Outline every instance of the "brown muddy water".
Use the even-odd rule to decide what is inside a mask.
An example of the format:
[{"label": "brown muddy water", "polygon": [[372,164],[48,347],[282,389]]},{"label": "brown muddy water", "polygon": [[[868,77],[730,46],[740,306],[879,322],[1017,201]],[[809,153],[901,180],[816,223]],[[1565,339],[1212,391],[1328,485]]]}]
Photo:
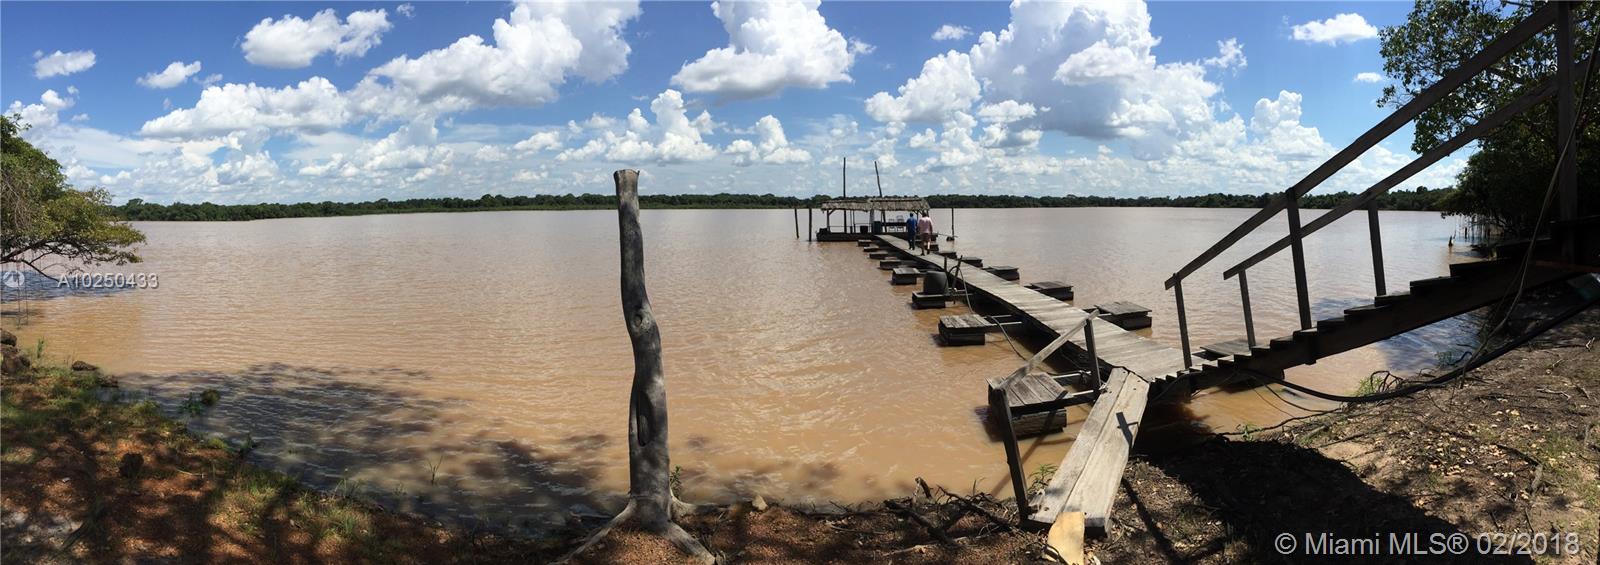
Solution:
[{"label": "brown muddy water", "polygon": [[[600,513],[616,510],[626,489],[626,407],[633,362],[620,313],[616,213],[602,210],[395,215],[221,223],[143,223],[145,262],[115,270],[158,274],[159,288],[9,300],[4,321],[28,349],[43,338],[47,357],[87,360],[121,374],[127,394],[153,398],[175,412],[187,395],[214,387],[223,401],[190,426],[235,442],[250,437],[261,446],[252,458],[325,487],[354,488],[391,505],[445,519],[530,529],[560,522],[565,512]],[[756,493],[791,501],[860,501],[907,493],[915,477],[956,488],[1006,493],[1003,450],[981,423],[985,379],[1015,370],[1020,360],[1002,338],[981,347],[939,348],[932,339],[939,316],[965,310],[913,311],[907,306],[912,287],[895,287],[854,244],[796,241],[791,211],[648,210],[643,213],[650,295],[662,332],[669,394],[672,453],[687,500],[727,500]],[[1248,216],[1252,210],[1146,209],[971,209],[956,212],[957,249],[1021,269],[1024,281],[1057,279],[1076,285],[1079,305],[1127,299],[1154,308],[1153,339],[1177,344],[1174,304],[1161,285],[1166,276]],[[1346,393],[1373,370],[1424,370],[1471,338],[1470,323],[1452,321],[1290,372],[1298,382]],[[1310,285],[1319,318],[1371,298],[1372,276],[1364,217],[1356,214],[1312,236],[1306,245]],[[1175,430],[1269,425],[1319,403],[1280,391],[1208,392],[1152,415],[1141,443],[1159,444]],[[1448,262],[1465,260],[1465,246],[1446,247],[1459,224],[1431,213],[1384,212],[1382,216],[1389,286],[1446,273]],[[1222,281],[1220,271],[1287,231],[1281,216],[1185,284],[1196,345],[1243,336],[1237,281]],[[1297,323],[1287,252],[1249,273],[1259,339],[1286,335]],[[1058,462],[1072,442],[1070,432],[1026,443],[1027,469]],[[939,228],[950,229],[949,211],[938,209]]]}]

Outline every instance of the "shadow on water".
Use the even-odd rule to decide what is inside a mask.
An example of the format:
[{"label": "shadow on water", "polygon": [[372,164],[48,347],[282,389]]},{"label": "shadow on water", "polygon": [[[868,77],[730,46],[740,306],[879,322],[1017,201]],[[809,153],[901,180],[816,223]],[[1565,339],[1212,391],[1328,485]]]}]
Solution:
[{"label": "shadow on water", "polygon": [[[1172,562],[1189,562],[1217,555],[1227,544],[1230,558],[1250,562],[1298,562],[1306,560],[1306,544],[1325,539],[1375,540],[1378,555],[1368,558],[1375,561],[1394,562],[1390,534],[1416,533],[1418,550],[1427,551],[1431,535],[1469,534],[1415,506],[1410,499],[1374,489],[1342,462],[1330,459],[1315,450],[1284,442],[1238,442],[1218,440],[1182,452],[1149,458],[1149,463],[1188,488],[1195,501],[1169,501],[1175,508],[1155,512],[1157,492],[1142,489],[1128,478],[1121,485],[1129,503],[1118,519],[1138,521],[1151,534],[1155,550]],[[1182,525],[1182,516],[1222,521],[1228,528],[1228,539],[1216,539],[1203,548],[1179,550],[1165,532]],[[1286,557],[1275,545],[1286,532],[1296,538],[1297,552]],[[1449,554],[1437,556],[1409,555],[1404,559],[1414,562],[1451,562]],[[1396,490],[1404,493],[1411,485],[1397,485]],[[1503,562],[1528,562],[1507,557]],[[1426,481],[1421,475],[1407,480]],[[1451,496],[1470,496],[1460,491]]]},{"label": "shadow on water", "polygon": [[[626,465],[625,461],[607,462],[595,457],[583,457],[615,441],[605,434],[576,435],[551,446],[537,446],[493,435],[448,410],[459,401],[429,398],[406,392],[405,384],[430,378],[426,373],[411,370],[320,368],[273,363],[252,366],[237,372],[199,371],[157,375],[127,375],[123,382],[186,422],[195,433],[223,438],[231,444],[255,441],[250,461],[288,474],[320,489],[354,493],[390,508],[419,514],[461,526],[538,532],[561,526],[572,512],[584,517],[615,511],[625,502],[625,496],[595,488],[604,464]],[[186,416],[184,405],[207,388],[219,391],[222,400],[199,416]]]}]

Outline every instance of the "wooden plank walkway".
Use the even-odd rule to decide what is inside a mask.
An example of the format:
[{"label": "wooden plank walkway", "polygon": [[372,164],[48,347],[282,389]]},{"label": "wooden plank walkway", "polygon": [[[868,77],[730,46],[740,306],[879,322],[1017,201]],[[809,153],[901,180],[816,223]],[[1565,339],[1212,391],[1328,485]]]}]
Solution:
[{"label": "wooden plank walkway", "polygon": [[[1034,511],[1026,520],[1036,527],[1049,527],[1062,512],[1082,511],[1087,529],[1103,533],[1132,446],[1149,399],[1151,385],[1173,378],[1185,368],[1181,352],[1107,323],[1094,324],[1095,351],[1106,376],[1106,391],[1094,404],[1075,441],[1045,490],[1031,502]],[[959,281],[972,293],[991,300],[1055,338],[1078,327],[1090,314],[1083,310],[970,265],[955,270],[956,261],[949,261],[952,284]],[[946,257],[917,254],[900,238],[878,236],[881,247],[894,249],[931,269],[945,271]],[[1087,347],[1082,333],[1070,339],[1062,351],[1082,361],[1087,361]]]}]

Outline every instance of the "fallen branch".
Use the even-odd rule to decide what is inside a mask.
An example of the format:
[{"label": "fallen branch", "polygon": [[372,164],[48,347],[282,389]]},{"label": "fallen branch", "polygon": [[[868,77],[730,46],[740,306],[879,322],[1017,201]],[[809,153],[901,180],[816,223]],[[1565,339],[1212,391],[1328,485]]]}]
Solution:
[{"label": "fallen branch", "polygon": [[947,533],[939,528],[911,509],[903,506],[893,501],[885,501],[885,506],[891,510],[909,517],[913,521],[922,526],[942,542],[949,545],[953,545],[954,541],[949,537]]},{"label": "fallen branch", "polygon": [[1008,530],[1014,530],[1015,526],[1008,521],[1001,518],[969,499],[953,493],[949,491],[941,486],[940,489],[945,495],[961,503],[971,510],[985,517],[994,523]]}]

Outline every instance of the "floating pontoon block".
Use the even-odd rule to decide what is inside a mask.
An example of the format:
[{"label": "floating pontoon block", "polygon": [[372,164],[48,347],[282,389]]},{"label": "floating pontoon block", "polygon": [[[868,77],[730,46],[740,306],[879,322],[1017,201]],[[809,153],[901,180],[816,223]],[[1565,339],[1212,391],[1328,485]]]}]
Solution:
[{"label": "floating pontoon block", "polygon": [[886,251],[877,251],[869,253],[868,257],[872,259],[882,260],[891,258],[892,254]]},{"label": "floating pontoon block", "polygon": [[999,277],[1004,280],[1013,281],[1019,280],[1020,276],[1018,268],[1010,266],[990,266],[983,269]]},{"label": "floating pontoon block", "polygon": [[891,284],[898,285],[908,285],[915,284],[922,275],[922,271],[913,267],[896,267],[892,272],[890,280]]},{"label": "floating pontoon block", "polygon": [[923,309],[944,308],[947,304],[948,295],[940,294],[931,294],[919,292],[913,292],[912,297],[911,304],[914,309]]},{"label": "floating pontoon block", "polygon": [[1071,301],[1074,297],[1074,291],[1072,285],[1058,281],[1041,281],[1026,285],[1026,287],[1061,301]]},{"label": "floating pontoon block", "polygon": [[948,346],[981,345],[985,343],[984,334],[998,330],[999,326],[993,322],[981,316],[972,314],[941,316],[939,324],[939,333],[942,344]]},{"label": "floating pontoon block", "polygon": [[1099,311],[1099,318],[1110,322],[1126,330],[1131,330],[1147,328],[1151,326],[1150,309],[1130,302],[1121,301],[1097,305],[1094,308]]},{"label": "floating pontoon block", "polygon": [[983,261],[981,258],[973,256],[964,256],[960,257],[960,261],[967,264],[971,265],[975,267],[983,267]]}]

